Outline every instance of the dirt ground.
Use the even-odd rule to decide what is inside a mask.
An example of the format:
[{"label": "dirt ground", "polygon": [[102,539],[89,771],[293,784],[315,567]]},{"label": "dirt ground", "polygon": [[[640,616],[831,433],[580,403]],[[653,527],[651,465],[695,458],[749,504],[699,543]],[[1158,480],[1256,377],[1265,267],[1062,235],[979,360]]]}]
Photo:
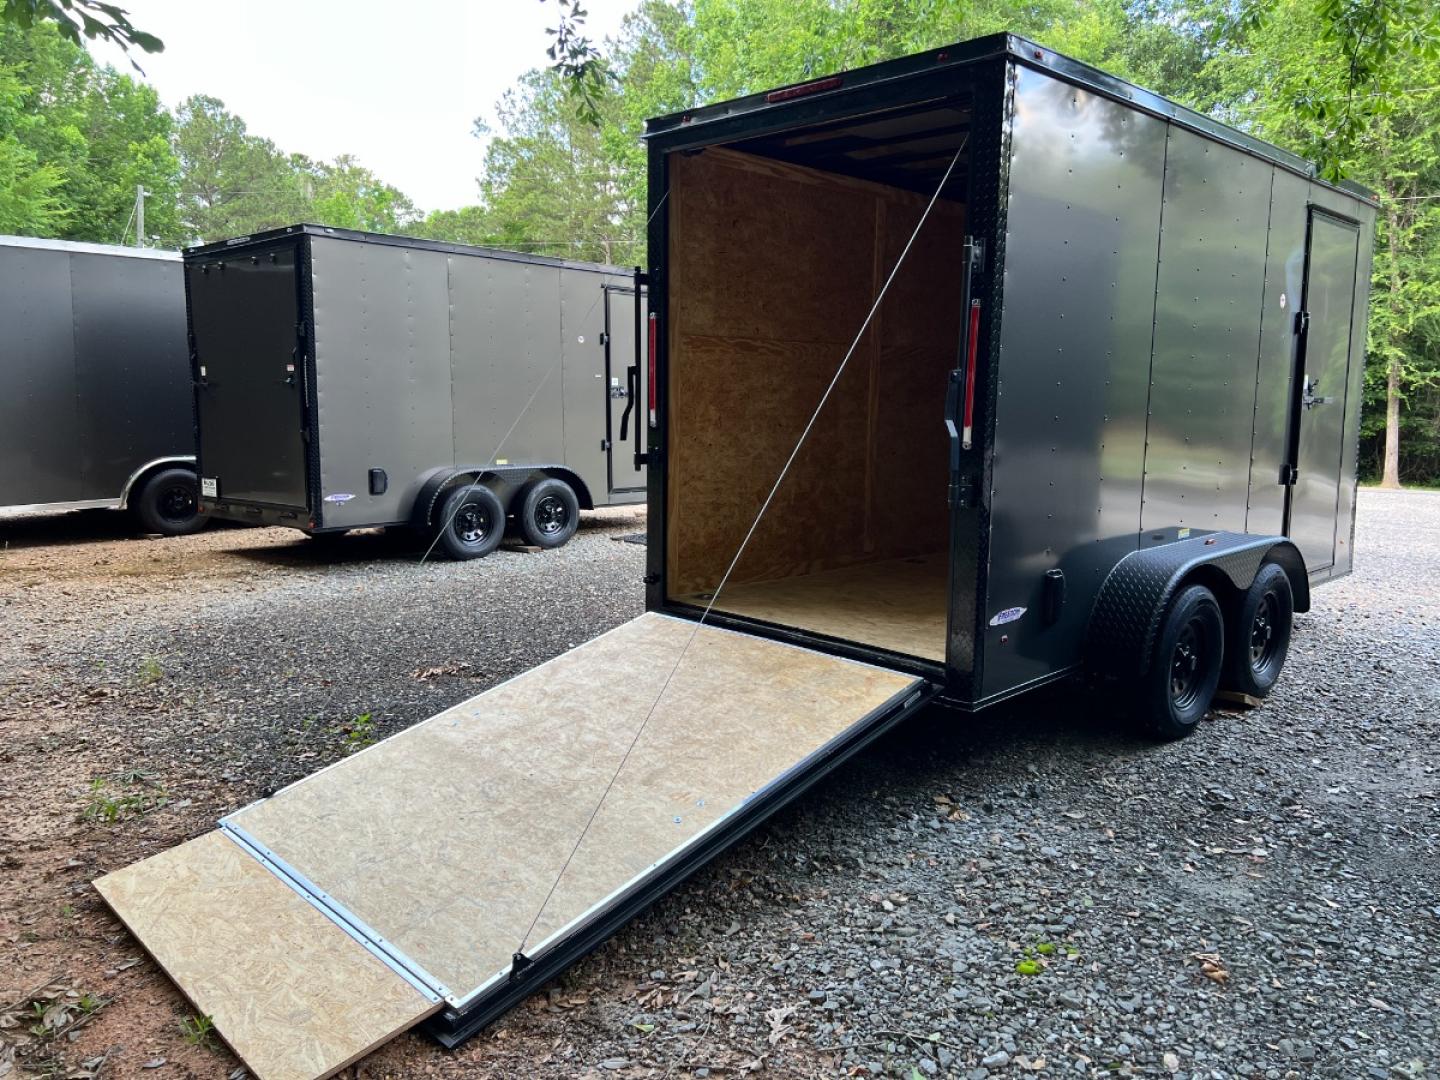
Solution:
[{"label": "dirt ground", "polygon": [[[883,740],[647,913],[561,979],[454,1053],[409,1033],[345,1072],[346,1077],[963,1076],[1365,1077],[1416,1080],[1440,1065],[1434,956],[1440,947],[1440,776],[1432,755],[1440,677],[1440,496],[1362,494],[1357,574],[1317,592],[1315,610],[1299,619],[1286,679],[1259,711],[1218,715],[1181,745],[1155,748],[1053,696],[987,719],[921,718]],[[537,555],[505,550],[475,564],[417,563],[413,550],[378,533],[321,546],[287,530],[220,528],[182,540],[134,539],[116,514],[0,521],[0,1076],[240,1078],[245,1071],[107,910],[90,884],[96,877],[212,829],[220,816],[589,638],[641,611],[645,547],[616,541],[644,526],[633,510],[596,513],[566,549]]]}]

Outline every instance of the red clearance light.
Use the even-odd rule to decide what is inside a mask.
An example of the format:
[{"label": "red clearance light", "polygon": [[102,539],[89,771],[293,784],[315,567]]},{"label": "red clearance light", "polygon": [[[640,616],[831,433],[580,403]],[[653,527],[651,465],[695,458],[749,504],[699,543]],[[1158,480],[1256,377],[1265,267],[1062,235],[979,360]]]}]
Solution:
[{"label": "red clearance light", "polygon": [[844,80],[839,76],[832,76],[827,78],[770,92],[766,96],[766,103],[777,103],[830,90],[839,88]]},{"label": "red clearance light", "polygon": [[971,302],[968,327],[964,402],[963,413],[962,448],[969,449],[972,445],[976,368],[981,306],[980,300],[976,299]]},{"label": "red clearance light", "polygon": [[648,319],[648,418],[650,428],[656,427],[657,421],[656,397],[657,385],[656,361],[657,343],[657,320],[655,312],[650,312]]}]

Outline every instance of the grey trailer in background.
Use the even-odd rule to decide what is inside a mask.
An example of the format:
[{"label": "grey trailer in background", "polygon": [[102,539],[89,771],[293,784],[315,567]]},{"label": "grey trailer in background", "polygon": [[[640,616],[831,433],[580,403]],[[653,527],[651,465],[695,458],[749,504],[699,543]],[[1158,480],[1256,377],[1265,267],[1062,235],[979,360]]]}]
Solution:
[{"label": "grey trailer in background", "polygon": [[327,533],[377,526],[416,528],[458,559],[487,554],[510,529],[538,546],[556,547],[574,534],[580,509],[643,501],[646,481],[636,452],[643,409],[636,344],[643,319],[632,274],[613,268],[456,245],[301,225],[187,251],[186,282],[194,357],[203,504],[216,516]]},{"label": "grey trailer in background", "polygon": [[178,253],[18,237],[0,237],[0,509],[13,513],[109,507],[131,510],[146,531],[177,535],[200,527],[194,470],[194,429],[181,264]]}]

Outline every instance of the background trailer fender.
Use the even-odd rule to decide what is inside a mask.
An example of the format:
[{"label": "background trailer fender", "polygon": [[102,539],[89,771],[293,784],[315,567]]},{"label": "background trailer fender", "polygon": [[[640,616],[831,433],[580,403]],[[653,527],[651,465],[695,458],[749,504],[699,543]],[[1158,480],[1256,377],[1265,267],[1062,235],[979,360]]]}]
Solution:
[{"label": "background trailer fender", "polygon": [[650,122],[648,404],[641,417],[648,488],[646,614],[223,820],[220,831],[99,880],[101,893],[259,1077],[325,1075],[402,1028],[422,1022],[449,1046],[533,990],[883,729],[938,698],[969,712],[1079,672],[1101,639],[1133,673],[1134,705],[1165,738],[1193,731],[1218,687],[1234,679],[1256,697],[1278,678],[1292,610],[1309,604],[1309,585],[1348,571],[1372,199],[1320,183],[1308,163],[1024,40],[1000,35]]}]

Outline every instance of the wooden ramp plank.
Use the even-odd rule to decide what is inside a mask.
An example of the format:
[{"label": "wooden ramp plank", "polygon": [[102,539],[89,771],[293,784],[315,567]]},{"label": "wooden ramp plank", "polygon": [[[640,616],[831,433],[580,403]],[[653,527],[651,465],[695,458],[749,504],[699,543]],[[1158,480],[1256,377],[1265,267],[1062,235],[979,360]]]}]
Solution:
[{"label": "wooden ramp plank", "polygon": [[[649,613],[227,818],[352,913],[461,1000],[505,969],[695,627],[692,622]],[[715,628],[702,626],[526,947],[532,956],[543,942],[857,723],[919,683],[911,676]]]},{"label": "wooden ramp plank", "polygon": [[211,1016],[216,1029],[259,1080],[310,1080],[331,1075],[438,1009],[227,836],[212,832],[95,881],[98,892],[203,1016]]}]

